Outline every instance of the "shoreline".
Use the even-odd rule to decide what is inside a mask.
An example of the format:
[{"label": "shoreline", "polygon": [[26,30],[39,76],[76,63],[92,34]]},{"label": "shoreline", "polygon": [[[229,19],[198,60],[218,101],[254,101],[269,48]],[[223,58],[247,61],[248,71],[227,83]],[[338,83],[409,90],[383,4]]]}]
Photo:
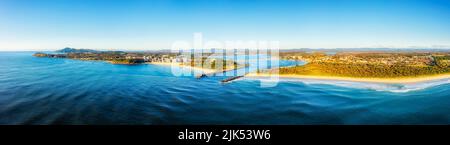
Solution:
[{"label": "shoreline", "polygon": [[450,74],[431,75],[429,76],[410,77],[400,78],[363,78],[349,77],[327,76],[320,76],[306,75],[284,74],[280,75],[278,74],[258,73],[260,74],[254,73],[250,73],[245,76],[252,77],[266,77],[277,76],[280,78],[285,78],[306,79],[327,80],[334,81],[332,80],[343,81],[361,82],[378,83],[399,84],[417,83],[431,81],[445,79],[450,78]]},{"label": "shoreline", "polygon": [[165,66],[170,66],[175,65],[181,68],[182,69],[191,69],[195,71],[200,71],[204,73],[210,74],[212,73],[216,73],[220,71],[218,71],[213,69],[209,69],[205,68],[195,67],[184,65],[183,65],[180,63],[163,62],[148,62],[144,64],[149,64]]}]

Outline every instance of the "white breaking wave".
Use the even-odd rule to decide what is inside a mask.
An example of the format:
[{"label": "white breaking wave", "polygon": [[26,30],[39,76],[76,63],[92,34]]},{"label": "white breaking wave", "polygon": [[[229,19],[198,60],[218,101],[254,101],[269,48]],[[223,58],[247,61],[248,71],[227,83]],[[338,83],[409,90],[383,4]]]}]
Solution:
[{"label": "white breaking wave", "polygon": [[311,79],[289,78],[280,78],[279,81],[281,82],[285,81],[292,82],[301,82],[308,85],[321,84],[331,85],[348,88],[365,89],[373,90],[378,91],[383,91],[399,93],[403,93],[407,92],[420,90],[444,84],[446,84],[450,83],[450,79],[446,79],[436,80],[424,82],[415,83],[395,84],[381,83],[359,82],[348,81],[336,80],[323,80]]}]

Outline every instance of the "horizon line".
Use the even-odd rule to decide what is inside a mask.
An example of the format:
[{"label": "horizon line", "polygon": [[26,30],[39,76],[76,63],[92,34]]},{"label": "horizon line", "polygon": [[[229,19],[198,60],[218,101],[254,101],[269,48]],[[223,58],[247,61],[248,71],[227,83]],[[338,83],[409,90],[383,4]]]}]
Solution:
[{"label": "horizon line", "polygon": [[[411,48],[406,48],[386,47],[350,47],[348,48],[277,48],[280,50],[297,50],[302,49],[321,50],[331,50],[354,49],[391,49],[396,50],[394,49],[409,50],[450,50],[450,47],[440,48],[441,47],[435,48],[429,48],[431,47],[425,48],[427,47],[421,48],[415,48],[417,47]],[[98,51],[116,51],[133,52],[152,51],[158,51],[171,50],[170,48],[166,48],[148,49],[131,50],[123,49],[102,49],[78,48],[73,48],[75,49],[86,49]],[[53,51],[57,51],[65,48],[60,48],[62,49],[41,50],[0,50],[0,52],[28,52]],[[67,48],[71,48],[73,47],[64,47]],[[214,48],[217,49],[222,49],[220,48]],[[247,49],[245,48],[240,48],[243,49]]]}]

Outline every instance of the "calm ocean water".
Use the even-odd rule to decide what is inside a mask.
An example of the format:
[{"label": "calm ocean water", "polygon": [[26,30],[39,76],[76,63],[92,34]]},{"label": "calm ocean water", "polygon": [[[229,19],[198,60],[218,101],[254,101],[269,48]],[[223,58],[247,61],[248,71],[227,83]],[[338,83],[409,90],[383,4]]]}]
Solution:
[{"label": "calm ocean water", "polygon": [[309,80],[281,80],[276,87],[260,88],[260,81],[256,78],[248,78],[225,84],[218,83],[223,77],[212,77],[199,80],[192,77],[176,77],[172,75],[170,67],[151,65],[114,65],[98,61],[83,61],[64,59],[38,58],[31,56],[33,52],[0,52],[0,124],[450,124],[450,86],[448,80],[420,84],[402,85],[394,85],[340,82],[328,82]]}]

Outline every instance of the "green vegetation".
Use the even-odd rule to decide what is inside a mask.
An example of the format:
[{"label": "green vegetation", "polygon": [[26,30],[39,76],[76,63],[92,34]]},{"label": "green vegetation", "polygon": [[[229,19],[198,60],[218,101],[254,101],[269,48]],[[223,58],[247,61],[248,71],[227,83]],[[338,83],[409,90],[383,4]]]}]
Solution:
[{"label": "green vegetation", "polygon": [[48,55],[44,53],[38,53],[40,52],[33,54],[33,56],[38,57],[47,57]]},{"label": "green vegetation", "polygon": [[203,57],[195,59],[194,57],[191,57],[190,61],[182,63],[184,64],[182,65],[189,65],[193,67],[199,67],[207,69],[222,70],[236,69],[241,68],[247,66],[243,64],[239,64],[236,62],[231,60],[227,60],[216,58],[208,58],[207,56],[203,56]]},{"label": "green vegetation", "polygon": [[446,53],[437,53],[433,54],[427,53],[343,53],[330,56],[326,56],[314,54],[301,53],[301,55],[297,54],[284,55],[285,57],[298,58],[297,60],[304,60],[308,62],[306,65],[302,66],[287,67],[278,69],[280,74],[312,75],[321,76],[337,76],[346,77],[379,78],[411,77],[430,75],[443,74],[450,73],[450,54]]},{"label": "green vegetation", "polygon": [[144,63],[144,60],[140,59],[117,59],[113,60],[110,60],[111,63],[116,64],[137,64]]},{"label": "green vegetation", "polygon": [[331,76],[354,77],[369,77],[382,78],[403,77],[407,77],[428,75],[448,73],[450,72],[450,67],[445,67],[433,66],[421,67],[401,65],[384,65],[362,64],[343,64],[321,63],[310,63],[303,66],[299,66],[286,68],[280,68],[280,74],[289,74],[308,75]]},{"label": "green vegetation", "polygon": [[135,64],[150,63],[154,62],[159,63],[170,63],[174,62],[189,66],[198,67],[209,69],[213,69],[221,71],[240,68],[244,67],[247,65],[235,63],[235,61],[216,58],[208,58],[213,54],[209,53],[202,53],[194,57],[194,54],[189,55],[185,56],[178,53],[162,52],[134,52],[112,51],[98,51],[87,49],[81,49],[65,48],[56,52],[66,52],[64,53],[52,54],[40,53],[36,53],[32,56],[41,57],[64,58],[83,60],[93,60],[106,61],[115,64]]}]

